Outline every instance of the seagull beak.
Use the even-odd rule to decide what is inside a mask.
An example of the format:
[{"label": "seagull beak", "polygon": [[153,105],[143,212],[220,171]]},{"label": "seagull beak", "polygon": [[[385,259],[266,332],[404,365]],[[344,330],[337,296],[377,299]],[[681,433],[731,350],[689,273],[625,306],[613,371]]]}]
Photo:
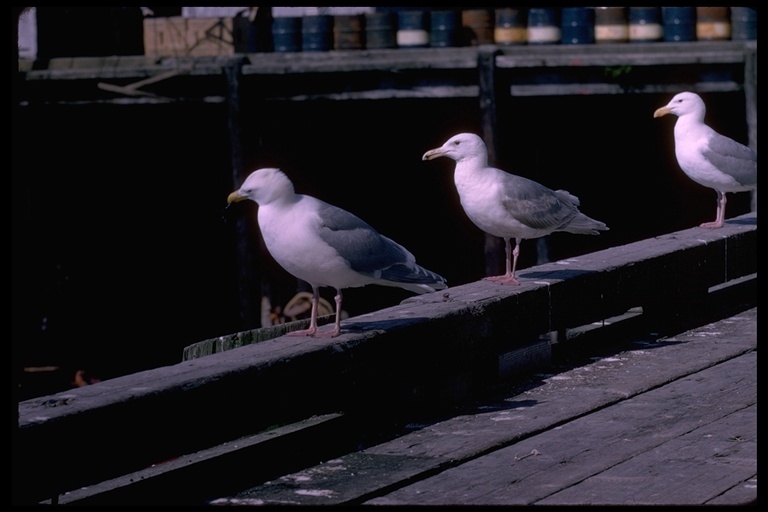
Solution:
[{"label": "seagull beak", "polygon": [[659,108],[655,111],[653,117],[656,118],[661,117],[663,116],[671,113],[671,111],[667,106]]},{"label": "seagull beak", "polygon": [[444,155],[444,152],[442,148],[438,148],[427,151],[422,157],[423,162],[424,161],[433,159]]},{"label": "seagull beak", "polygon": [[244,200],[247,198],[238,191],[240,190],[232,192],[227,199],[227,203],[230,204]]}]

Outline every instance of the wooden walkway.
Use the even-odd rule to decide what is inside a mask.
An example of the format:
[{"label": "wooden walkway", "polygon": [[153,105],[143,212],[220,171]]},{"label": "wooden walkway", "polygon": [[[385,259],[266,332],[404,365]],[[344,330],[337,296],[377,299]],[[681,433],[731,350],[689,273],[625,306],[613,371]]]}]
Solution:
[{"label": "wooden walkway", "polygon": [[[451,288],[449,296],[410,298],[399,305],[346,321],[346,332],[331,340],[281,337],[19,403],[19,426],[14,432],[14,504],[54,503],[71,505],[384,504],[588,503],[741,504],[756,500],[755,435],[757,319],[756,215],[732,218],[722,230],[689,229],[568,260],[525,269],[526,282],[515,290],[480,281]],[[558,332],[558,341],[543,334]]]},{"label": "wooden walkway", "polygon": [[273,480],[234,495],[210,501],[212,505],[323,505],[346,504],[410,505],[701,505],[749,505],[757,501],[757,350],[757,308],[671,337],[634,341],[627,350],[600,357],[558,373],[541,374],[507,396],[430,425],[414,425],[413,431],[390,441]]}]

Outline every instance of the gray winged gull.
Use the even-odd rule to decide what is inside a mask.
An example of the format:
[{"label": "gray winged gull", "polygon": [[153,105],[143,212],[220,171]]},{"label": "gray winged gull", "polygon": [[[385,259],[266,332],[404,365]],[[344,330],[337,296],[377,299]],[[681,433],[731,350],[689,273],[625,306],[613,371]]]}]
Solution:
[{"label": "gray winged gull", "polygon": [[[308,329],[290,332],[289,335],[302,335],[322,337],[336,337],[340,332],[342,293],[344,288],[365,286],[371,284],[398,287],[421,294],[447,288],[446,280],[441,276],[418,265],[413,254],[399,244],[380,234],[356,215],[311,196],[295,193],[294,185],[285,173],[275,168],[264,168],[255,171],[248,176],[240,188],[228,195],[228,204],[250,199],[258,204],[257,221],[267,249],[274,258],[287,272],[311,285],[313,293],[310,325]],[[320,286],[334,287],[336,308],[335,326],[330,332],[318,333],[317,316]]]},{"label": "gray winged gull", "polygon": [[[515,278],[521,240],[538,238],[557,231],[562,231],[577,234],[596,234],[609,228],[603,223],[589,217],[578,211],[579,199],[564,190],[554,191],[532,180],[489,166],[486,145],[478,135],[470,133],[461,133],[452,137],[440,147],[427,151],[421,160],[429,160],[439,157],[447,157],[455,160],[454,180],[462,207],[472,222],[483,231],[503,239],[505,243],[506,261],[506,272],[502,275],[484,278],[495,283],[517,285],[521,283]],[[514,250],[511,245],[511,239],[515,240]]]},{"label": "gray winged gull", "polygon": [[720,228],[724,225],[726,202],[726,193],[756,190],[757,184],[757,154],[746,146],[730,138],[718,133],[704,123],[706,108],[700,96],[691,92],[681,92],[673,97],[667,105],[654,111],[654,119],[671,113],[677,116],[674,128],[675,154],[678,164],[687,176],[697,183],[715,190],[717,194],[717,207],[715,221],[700,224],[703,228]]}]

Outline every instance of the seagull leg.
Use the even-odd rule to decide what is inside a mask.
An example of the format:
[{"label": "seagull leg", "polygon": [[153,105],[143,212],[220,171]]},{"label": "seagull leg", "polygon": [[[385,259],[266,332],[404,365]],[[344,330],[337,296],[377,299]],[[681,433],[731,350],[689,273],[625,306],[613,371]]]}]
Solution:
[{"label": "seagull leg", "polygon": [[515,277],[517,262],[519,254],[519,247],[521,242],[521,238],[516,238],[514,249],[511,247],[511,238],[505,238],[506,270],[505,275],[486,277],[485,280],[500,284],[519,285],[520,283]]},{"label": "seagull leg", "polygon": [[310,325],[308,329],[293,331],[287,333],[288,336],[314,336],[318,329],[317,321],[319,297],[319,287],[313,285],[312,303],[311,310]]},{"label": "seagull leg", "polygon": [[315,337],[322,338],[330,338],[335,337],[339,335],[341,331],[340,325],[341,317],[341,308],[343,297],[341,289],[337,289],[337,293],[335,297],[336,308],[335,321],[335,326],[331,331],[320,333],[315,334]]},{"label": "seagull leg", "polygon": [[721,228],[724,224],[725,209],[727,201],[725,192],[717,191],[717,208],[716,219],[712,222],[702,223],[699,227],[710,228]]}]

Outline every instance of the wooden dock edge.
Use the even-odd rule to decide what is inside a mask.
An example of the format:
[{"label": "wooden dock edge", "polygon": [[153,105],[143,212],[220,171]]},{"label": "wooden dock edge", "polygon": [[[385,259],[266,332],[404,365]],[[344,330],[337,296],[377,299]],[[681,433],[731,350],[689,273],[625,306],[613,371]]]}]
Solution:
[{"label": "wooden dock edge", "polygon": [[[527,372],[515,372],[515,364],[529,364],[528,372],[547,361],[547,349],[540,340],[543,334],[599,322],[639,306],[649,321],[661,323],[691,315],[713,287],[756,272],[757,214],[749,214],[732,219],[720,231],[695,228],[520,271],[521,287],[504,287],[480,281],[409,299],[399,305],[345,320],[342,335],[333,339],[308,339],[285,336],[173,365],[104,381],[96,384],[18,403],[18,429],[14,430],[15,461],[14,476],[21,502],[35,502],[140,470],[184,454],[193,453],[271,428],[333,413],[407,418],[413,411],[458,403]],[[110,435],[93,436],[93,428]],[[141,343],[153,342],[149,332]]]}]

